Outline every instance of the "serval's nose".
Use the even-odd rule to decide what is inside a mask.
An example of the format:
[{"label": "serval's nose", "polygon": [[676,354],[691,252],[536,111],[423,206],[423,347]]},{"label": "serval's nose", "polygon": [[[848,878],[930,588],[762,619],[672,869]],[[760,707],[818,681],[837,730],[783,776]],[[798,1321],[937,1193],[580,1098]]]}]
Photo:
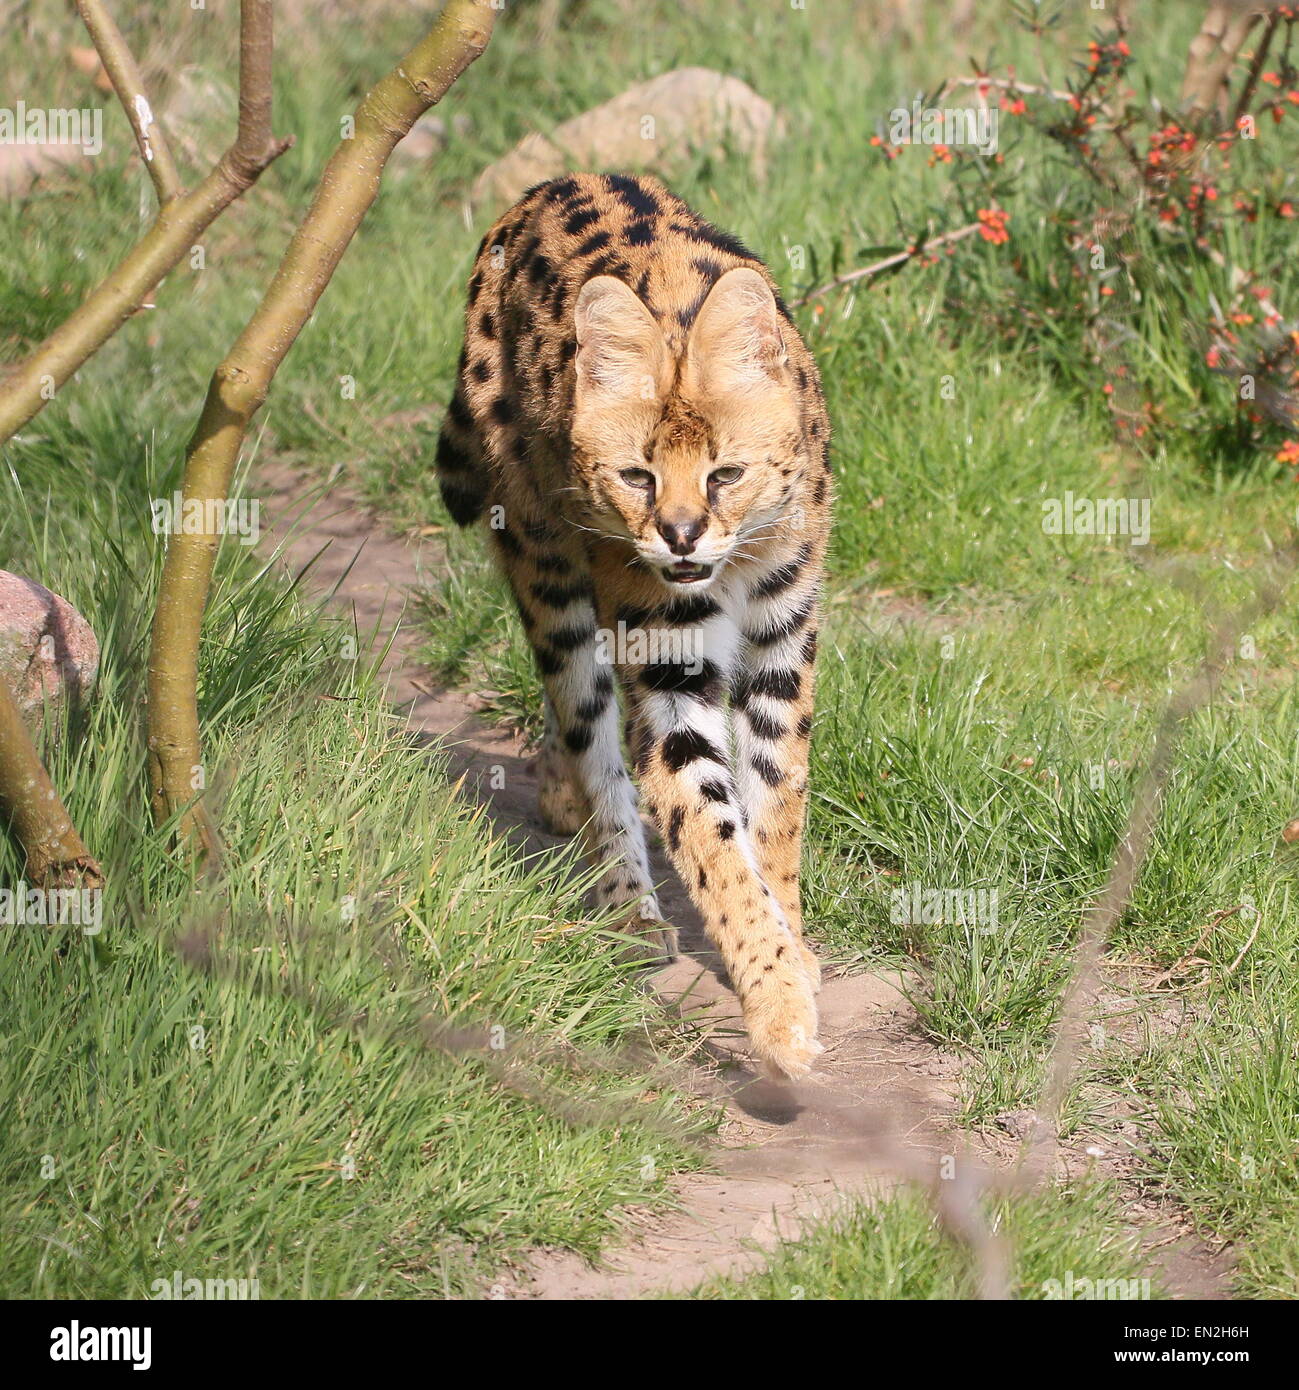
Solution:
[{"label": "serval's nose", "polygon": [[688,517],[679,514],[670,519],[662,516],[656,517],[656,525],[659,533],[668,545],[673,554],[680,556],[686,556],[692,553],[699,538],[707,527],[707,516]]}]

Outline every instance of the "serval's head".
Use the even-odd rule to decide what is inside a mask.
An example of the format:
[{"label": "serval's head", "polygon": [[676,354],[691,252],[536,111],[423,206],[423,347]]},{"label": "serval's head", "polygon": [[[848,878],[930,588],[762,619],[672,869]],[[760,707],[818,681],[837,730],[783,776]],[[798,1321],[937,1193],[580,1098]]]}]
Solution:
[{"label": "serval's head", "polygon": [[574,307],[577,349],[572,436],[576,466],[593,504],[593,529],[627,540],[638,559],[668,586],[709,586],[726,563],[761,550],[779,531],[807,462],[802,441],[798,390],[790,369],[778,309],[770,286],[756,270],[739,266],[718,277],[683,336],[668,336],[636,294],[616,277],[596,276],[584,284]]}]

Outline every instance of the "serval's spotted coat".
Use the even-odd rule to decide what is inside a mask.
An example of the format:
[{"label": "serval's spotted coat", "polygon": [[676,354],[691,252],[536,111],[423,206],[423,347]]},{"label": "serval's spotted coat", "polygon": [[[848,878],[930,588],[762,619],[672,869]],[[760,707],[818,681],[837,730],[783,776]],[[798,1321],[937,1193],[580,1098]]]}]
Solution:
[{"label": "serval's spotted coat", "polygon": [[628,738],[645,803],[728,968],[756,1053],[779,1074],[801,1076],[817,1055],[815,994],[820,967],[803,942],[798,881],[822,566],[829,526],[828,423],[816,367],[764,266],[734,238],[713,228],[652,178],[574,175],[537,186],[497,222],[481,243],[469,287],[464,348],[436,457],[444,498],[457,523],[485,517],[536,656],[547,696],[540,797],[543,816],[558,831],[585,829],[589,849],[606,867],[598,888],[602,902],[625,904],[672,952],[676,937],[658,918],[635,791],[622,758],[614,669],[625,694]]}]

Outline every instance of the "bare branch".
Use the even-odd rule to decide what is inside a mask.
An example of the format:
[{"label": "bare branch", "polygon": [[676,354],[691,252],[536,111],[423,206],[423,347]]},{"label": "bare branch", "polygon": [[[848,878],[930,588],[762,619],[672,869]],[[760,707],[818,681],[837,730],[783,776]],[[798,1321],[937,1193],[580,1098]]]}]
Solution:
[{"label": "bare branch", "polygon": [[102,0],[77,0],[77,7],[135,134],[137,144],[161,207],[180,196],[182,191],[179,175],[163,132],[156,122],[134,57]]},{"label": "bare branch", "polygon": [[1182,107],[1191,120],[1198,120],[1212,111],[1222,98],[1232,65],[1247,36],[1261,18],[1259,13],[1246,10],[1231,15],[1227,5],[1212,5],[1190,46],[1181,92]]},{"label": "bare branch", "polygon": [[0,807],[26,857],[25,877],[34,885],[45,887],[102,887],[103,872],[84,846],[41,761],[6,681],[0,676]]},{"label": "bare branch", "polygon": [[[315,196],[258,308],[216,371],[187,452],[182,486],[185,499],[225,499],[250,421],[265,400],[276,371],[309,318],[377,193],[389,154],[414,123],[485,49],[497,14],[490,0],[448,0],[429,33],[368,93],[355,112],[353,137],[342,140],[325,166]],[[179,811],[182,836],[206,848],[215,842],[215,829],[193,792],[193,769],[202,764],[196,693],[200,630],[220,536],[209,532],[170,537],[152,632],[148,692],[148,755],[153,812],[158,822]],[[250,107],[249,128],[257,123]]]},{"label": "bare branch", "polygon": [[800,307],[839,288],[864,279],[871,278],[926,252],[942,246],[955,244],[978,232],[982,224],[976,222],[919,243],[901,252],[896,253],[865,267],[841,275],[795,300],[791,307]]},{"label": "bare branch", "polygon": [[946,79],[938,94],[938,99],[961,87],[989,88],[1014,94],[1042,95],[1058,101],[1071,102],[1075,96],[1073,92],[1020,81],[1016,79],[997,78],[984,75],[961,75]]},{"label": "bare branch", "polygon": [[1232,114],[1231,129],[1234,133],[1238,128],[1242,117],[1247,111],[1255,91],[1270,47],[1281,19],[1279,12],[1274,11],[1268,16],[1267,25],[1255,49],[1246,79],[1242,86]]},{"label": "bare branch", "polygon": [[269,65],[271,34],[269,0],[242,0],[240,134],[199,186],[163,205],[153,226],[65,321],[25,359],[0,375],[0,443],[4,443],[46,406],[64,384],[136,312],[168,272],[190,251],[203,231],[260,176],[261,172],[293,143],[291,139],[276,141],[269,136]]},{"label": "bare branch", "polygon": [[241,6],[240,31],[239,117],[237,135],[230,155],[240,166],[250,171],[265,167],[268,152],[274,145],[272,133],[273,23],[273,0],[246,0]]},{"label": "bare branch", "polygon": [[974,1262],[979,1282],[979,1298],[986,1301],[1004,1301],[1011,1297],[1011,1254],[1004,1234],[993,1229],[983,1208],[984,1176],[967,1155],[950,1178],[931,1179],[926,1185],[930,1199],[941,1222],[950,1233],[967,1246]]}]

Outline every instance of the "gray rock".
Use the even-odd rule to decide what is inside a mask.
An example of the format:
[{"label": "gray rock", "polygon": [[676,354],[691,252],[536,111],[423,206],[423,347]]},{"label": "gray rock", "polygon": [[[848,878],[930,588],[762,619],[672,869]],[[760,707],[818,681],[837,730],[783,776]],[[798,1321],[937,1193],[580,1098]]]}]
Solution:
[{"label": "gray rock", "polygon": [[67,712],[87,700],[93,688],[99,665],[99,644],[89,624],[68,602],[36,582],[8,572],[0,571],[0,678],[5,680],[33,734],[47,724],[52,731],[62,727]]},{"label": "gray rock", "polygon": [[214,163],[232,140],[238,121],[238,90],[226,73],[198,64],[190,64],[180,68],[174,75],[162,109],[161,124],[176,154],[204,168]]},{"label": "gray rock", "polygon": [[462,139],[473,132],[473,122],[467,114],[458,112],[451,117],[449,124],[445,118],[435,112],[429,112],[419,119],[393,150],[392,159],[395,168],[429,160],[441,153],[453,139]]},{"label": "gray rock", "polygon": [[91,165],[79,146],[67,144],[47,144],[12,144],[0,145],[0,196],[16,199],[26,195],[38,181],[61,172],[85,172]]},{"label": "gray rock", "polygon": [[472,193],[474,203],[504,206],[515,201],[527,187],[571,170],[600,171],[638,169],[670,174],[699,153],[720,154],[729,148],[749,158],[759,179],[764,178],[768,145],[783,133],[783,125],[773,106],[741,80],[703,67],[675,69],[632,87],[610,101],[565,122],[544,135],[537,131],[526,136],[514,150],[485,169],[475,182]]}]

